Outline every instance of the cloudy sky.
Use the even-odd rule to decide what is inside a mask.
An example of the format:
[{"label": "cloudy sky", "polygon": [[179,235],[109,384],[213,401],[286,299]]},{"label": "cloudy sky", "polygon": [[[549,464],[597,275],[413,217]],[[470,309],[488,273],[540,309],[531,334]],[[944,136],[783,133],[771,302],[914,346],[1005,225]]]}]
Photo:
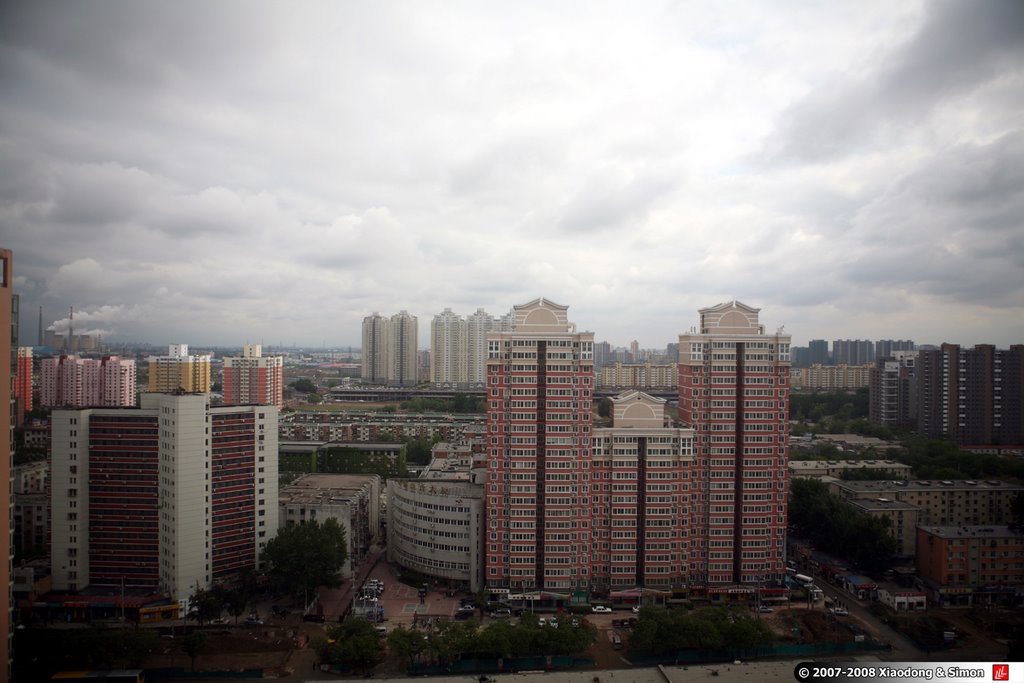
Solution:
[{"label": "cloudy sky", "polygon": [[361,319],[372,311],[416,313],[425,347],[431,317],[447,306],[464,315],[481,307],[496,315],[540,295],[570,306],[570,319],[614,344],[662,347],[698,321],[697,309],[735,298],[760,308],[769,330],[783,324],[799,345],[813,338],[911,338],[920,343],[1024,343],[1024,2],[1009,0],[914,2],[436,2],[33,2],[0,5],[0,244],[15,250],[16,287],[22,302],[22,343],[35,343],[39,305],[47,326],[75,306],[77,330],[103,330],[107,339],[158,343],[359,345]]}]

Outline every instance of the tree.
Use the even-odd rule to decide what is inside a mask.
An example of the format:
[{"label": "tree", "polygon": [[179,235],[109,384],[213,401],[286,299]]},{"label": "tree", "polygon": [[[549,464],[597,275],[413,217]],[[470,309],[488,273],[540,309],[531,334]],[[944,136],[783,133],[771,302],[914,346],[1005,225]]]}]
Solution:
[{"label": "tree", "polygon": [[336,587],[340,585],[339,570],[348,556],[347,542],[344,531],[335,519],[329,518],[322,524],[315,520],[300,524],[287,526],[279,530],[276,536],[268,542],[262,557],[269,565],[268,575],[273,589],[297,598],[301,596],[306,604],[309,591],[321,586]]},{"label": "tree", "polygon": [[208,591],[197,586],[189,598],[189,609],[187,617],[196,619],[197,623],[202,624],[220,616],[223,605],[222,601],[215,591]]},{"label": "tree", "polygon": [[291,383],[289,386],[301,393],[311,393],[317,391],[317,385],[308,378],[299,378]]},{"label": "tree", "polygon": [[240,616],[244,613],[249,601],[245,593],[242,590],[236,589],[224,591],[223,598],[223,604],[226,608],[229,614],[233,615],[236,625]]},{"label": "tree", "polygon": [[368,669],[381,655],[381,636],[370,622],[363,619],[350,619],[339,626],[333,626],[328,629],[326,640],[318,639],[313,645],[322,662],[353,669]]},{"label": "tree", "polygon": [[600,417],[607,418],[611,417],[612,404],[610,399],[606,397],[599,400],[598,407],[598,414]]},{"label": "tree", "polygon": [[306,398],[306,402],[310,404],[317,404],[322,401],[322,397],[317,393],[313,392],[308,394]]},{"label": "tree", "polygon": [[418,658],[426,649],[426,643],[421,632],[400,625],[388,634],[388,643],[389,649],[405,661],[407,668],[411,668],[416,662]]},{"label": "tree", "polygon": [[205,632],[201,631],[193,631],[182,639],[182,650],[191,658],[191,666],[193,673],[195,670],[195,660],[205,649],[207,642],[207,636]]}]

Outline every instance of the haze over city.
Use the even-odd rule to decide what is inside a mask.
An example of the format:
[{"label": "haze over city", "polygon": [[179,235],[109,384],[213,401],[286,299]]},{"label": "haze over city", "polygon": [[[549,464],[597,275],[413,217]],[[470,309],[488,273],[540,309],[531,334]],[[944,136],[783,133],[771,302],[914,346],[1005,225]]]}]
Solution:
[{"label": "haze over city", "polygon": [[697,309],[735,299],[759,308],[769,330],[784,325],[797,345],[814,338],[912,339],[919,343],[1021,343],[1024,331],[1024,3],[997,2],[719,3],[490,4],[184,3],[81,4],[12,2],[0,7],[0,67],[6,95],[0,105],[0,241],[14,252],[15,291],[21,296],[21,344],[35,343],[38,306],[48,326],[75,306],[76,332],[98,331],[110,340],[206,345],[275,344],[359,346],[361,318],[374,311],[419,315],[421,347],[426,345],[430,317],[447,307],[463,315],[482,307],[495,316],[539,296],[570,306],[571,320],[614,344],[662,347],[698,322]]}]

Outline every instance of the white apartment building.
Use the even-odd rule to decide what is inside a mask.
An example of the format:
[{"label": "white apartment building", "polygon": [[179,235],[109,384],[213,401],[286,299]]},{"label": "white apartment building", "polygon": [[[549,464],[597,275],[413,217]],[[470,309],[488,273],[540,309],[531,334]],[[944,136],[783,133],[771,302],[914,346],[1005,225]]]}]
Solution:
[{"label": "white apartment building", "polygon": [[210,407],[205,394],[143,394],[140,408],[57,410],[52,415],[51,523],[52,582],[54,590],[80,590],[90,585],[125,586],[161,592],[183,601],[198,586],[207,587],[242,570],[259,568],[259,555],[278,527],[277,409],[273,406]]}]

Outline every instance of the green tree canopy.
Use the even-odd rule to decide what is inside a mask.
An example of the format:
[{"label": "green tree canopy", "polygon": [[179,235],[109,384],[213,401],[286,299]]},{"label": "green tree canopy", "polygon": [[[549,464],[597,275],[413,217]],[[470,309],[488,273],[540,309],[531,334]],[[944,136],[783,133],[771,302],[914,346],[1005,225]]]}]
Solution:
[{"label": "green tree canopy", "polygon": [[190,657],[192,670],[195,671],[195,659],[205,650],[207,642],[207,634],[203,631],[197,631],[190,632],[182,641],[182,650]]},{"label": "green tree canopy", "polygon": [[322,639],[314,642],[313,646],[322,662],[348,669],[367,669],[380,658],[382,639],[372,623],[363,619],[349,619],[339,626],[333,626],[328,629],[326,641]]},{"label": "green tree canopy", "polygon": [[335,519],[329,518],[322,524],[315,520],[300,524],[287,526],[279,530],[276,536],[268,542],[262,557],[269,565],[268,573],[272,588],[278,592],[305,599],[310,591],[320,586],[337,587],[340,583],[338,572],[348,556],[347,543],[344,531]]},{"label": "green tree canopy", "polygon": [[314,382],[307,378],[299,378],[292,382],[289,386],[298,391],[304,393],[312,393],[317,391],[318,387]]},{"label": "green tree canopy", "polygon": [[797,478],[792,480],[789,508],[789,519],[797,534],[810,539],[817,548],[847,560],[862,570],[872,573],[886,568],[897,549],[897,544],[890,532],[890,523],[888,519],[869,516],[858,512],[830,492],[827,485],[818,480]]}]

